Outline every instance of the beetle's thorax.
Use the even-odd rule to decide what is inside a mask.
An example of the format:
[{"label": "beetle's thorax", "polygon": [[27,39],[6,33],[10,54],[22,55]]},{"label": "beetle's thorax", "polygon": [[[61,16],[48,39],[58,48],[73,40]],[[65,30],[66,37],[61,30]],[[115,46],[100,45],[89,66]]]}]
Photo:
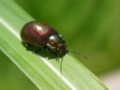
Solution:
[{"label": "beetle's thorax", "polygon": [[46,43],[47,48],[56,53],[62,53],[66,52],[66,48],[67,48],[66,44],[63,38],[60,34],[54,34],[56,35],[51,35],[48,40],[47,45]]}]

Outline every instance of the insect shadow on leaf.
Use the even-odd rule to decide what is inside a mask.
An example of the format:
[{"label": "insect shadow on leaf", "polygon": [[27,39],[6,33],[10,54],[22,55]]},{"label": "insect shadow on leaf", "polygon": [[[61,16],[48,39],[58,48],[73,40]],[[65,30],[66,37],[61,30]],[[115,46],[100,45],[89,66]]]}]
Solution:
[{"label": "insect shadow on leaf", "polygon": [[53,52],[52,53],[49,49],[43,48],[44,49],[37,47],[36,47],[28,43],[21,41],[23,42],[21,42],[24,47],[25,47],[27,51],[30,51],[35,54],[39,56],[40,56],[50,59],[48,60],[55,59],[56,59],[57,62],[60,63],[60,70],[62,76],[62,68],[63,58],[67,52],[63,54],[57,54]]}]

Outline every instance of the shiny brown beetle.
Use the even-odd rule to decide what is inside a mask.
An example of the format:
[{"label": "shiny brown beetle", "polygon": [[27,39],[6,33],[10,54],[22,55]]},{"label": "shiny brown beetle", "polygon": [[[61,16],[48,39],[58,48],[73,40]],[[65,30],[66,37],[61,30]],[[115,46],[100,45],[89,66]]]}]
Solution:
[{"label": "shiny brown beetle", "polygon": [[[67,49],[67,46],[64,39],[63,40],[63,36],[60,34],[53,28],[47,25],[40,22],[34,21],[32,21],[24,25],[24,27],[22,29],[20,34],[22,39],[25,44],[29,46],[30,45],[34,47],[36,47],[40,49],[46,49],[56,54],[58,58],[61,54],[66,54],[68,52],[73,52],[79,54],[80,54],[79,52],[75,52]],[[87,56],[82,55],[85,57]]]}]

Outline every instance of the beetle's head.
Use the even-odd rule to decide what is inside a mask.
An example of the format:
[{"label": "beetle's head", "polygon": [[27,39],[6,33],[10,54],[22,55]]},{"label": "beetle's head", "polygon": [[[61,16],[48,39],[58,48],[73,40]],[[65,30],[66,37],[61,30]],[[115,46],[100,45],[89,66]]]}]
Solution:
[{"label": "beetle's head", "polygon": [[61,35],[57,34],[58,35],[51,35],[48,40],[48,43],[46,45],[49,50],[59,55],[62,54],[64,54],[68,52],[72,52],[76,54],[81,55],[86,58],[87,58],[87,57],[79,52],[76,52],[69,49],[67,49],[67,45],[66,45],[65,41]]},{"label": "beetle's head", "polygon": [[67,46],[65,42],[65,41],[61,35],[57,34],[58,35],[52,35],[50,36],[48,41],[47,46],[49,50],[54,52],[57,53],[61,54],[66,52],[67,50],[66,51]]}]

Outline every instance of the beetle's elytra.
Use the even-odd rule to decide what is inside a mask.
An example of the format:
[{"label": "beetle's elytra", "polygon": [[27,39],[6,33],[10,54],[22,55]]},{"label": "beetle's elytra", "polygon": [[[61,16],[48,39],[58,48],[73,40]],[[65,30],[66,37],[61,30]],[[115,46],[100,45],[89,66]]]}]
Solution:
[{"label": "beetle's elytra", "polygon": [[49,50],[58,55],[68,52],[67,47],[67,46],[64,39],[63,39],[62,35],[61,35],[53,28],[47,25],[40,22],[35,21],[31,21],[33,22],[30,22],[24,25],[24,26],[21,31],[21,34],[20,34],[23,41],[24,42],[27,44],[29,44],[35,47],[37,47],[41,49],[44,48]]}]

